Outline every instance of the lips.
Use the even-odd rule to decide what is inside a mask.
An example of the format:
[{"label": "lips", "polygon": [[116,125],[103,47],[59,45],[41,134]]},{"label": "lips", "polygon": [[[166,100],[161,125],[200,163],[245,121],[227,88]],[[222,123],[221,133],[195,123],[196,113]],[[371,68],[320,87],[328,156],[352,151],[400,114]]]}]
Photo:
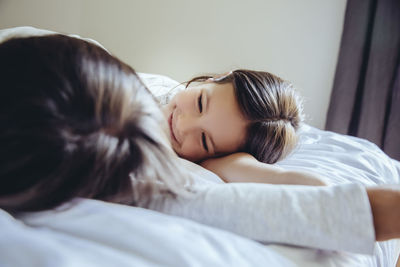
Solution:
[{"label": "lips", "polygon": [[178,145],[179,143],[179,142],[176,137],[174,132],[173,121],[173,116],[174,112],[171,112],[171,116],[170,114],[168,121],[170,129],[170,131],[171,139],[175,141]]}]

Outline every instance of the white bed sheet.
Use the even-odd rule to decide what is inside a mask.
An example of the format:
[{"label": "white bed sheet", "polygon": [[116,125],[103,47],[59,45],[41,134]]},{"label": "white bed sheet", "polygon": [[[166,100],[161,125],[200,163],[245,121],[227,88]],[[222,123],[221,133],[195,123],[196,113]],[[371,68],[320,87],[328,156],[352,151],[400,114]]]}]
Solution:
[{"label": "white bed sheet", "polygon": [[144,209],[114,204],[93,200],[75,200],[73,208],[62,210],[20,215],[18,221],[4,212],[0,213],[1,232],[0,237],[0,266],[150,266],[256,266],[260,262],[272,263],[276,266],[284,265],[291,266],[290,261],[260,244],[220,230],[208,227],[180,218],[170,216]]},{"label": "white bed sheet", "polygon": [[[374,256],[309,249],[280,245],[264,245],[221,230],[209,227],[187,220],[139,208],[117,205],[94,200],[79,199],[73,201],[72,206],[46,212],[21,214],[14,217],[0,209],[0,266],[394,266],[399,253],[398,241],[394,241],[377,243]],[[400,165],[397,161],[391,160],[374,145],[366,141],[319,130],[306,125],[302,129],[300,147],[291,155],[277,165],[290,169],[310,170],[330,178],[332,184],[355,182],[366,184],[399,183]],[[154,86],[161,83],[160,90],[177,83],[165,77],[150,75]],[[216,180],[215,176],[200,169],[205,179]]]},{"label": "white bed sheet", "polygon": [[278,245],[264,245],[228,232],[206,226],[184,219],[144,209],[114,204],[93,200],[77,199],[70,208],[64,207],[55,211],[25,214],[20,214],[17,220],[5,212],[0,211],[0,266],[96,266],[241,266],[387,266],[391,265],[377,265],[374,257],[366,255],[333,252]]}]

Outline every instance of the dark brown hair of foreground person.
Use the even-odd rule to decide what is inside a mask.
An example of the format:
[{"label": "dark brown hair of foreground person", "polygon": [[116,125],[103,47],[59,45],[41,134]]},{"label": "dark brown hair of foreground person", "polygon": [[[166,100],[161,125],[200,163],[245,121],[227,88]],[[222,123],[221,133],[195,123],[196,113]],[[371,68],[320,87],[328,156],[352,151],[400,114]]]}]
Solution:
[{"label": "dark brown hair of foreground person", "polygon": [[[150,195],[157,181],[161,181],[168,185],[166,191],[172,192],[177,182],[172,179],[163,180],[162,175],[166,176],[174,170],[173,177],[177,177],[175,164],[168,159],[170,153],[167,146],[163,145],[160,127],[163,122],[163,117],[152,96],[138,78],[134,70],[98,46],[82,40],[61,35],[12,39],[0,44],[0,75],[1,79],[0,100],[0,208],[10,211],[34,211],[52,208],[74,197],[94,198],[118,203],[135,204],[146,195]],[[132,187],[132,179],[139,181],[136,187]]]},{"label": "dark brown hair of foreground person", "polygon": [[196,77],[188,82],[187,86],[193,82],[202,82],[211,78],[213,82],[220,84],[231,82],[234,88],[236,99],[244,116],[249,122],[247,129],[246,141],[240,151],[251,154],[258,160],[262,162],[272,164],[282,159],[291,152],[296,145],[298,140],[297,131],[303,119],[302,108],[302,102],[300,97],[295,90],[292,84],[268,72],[239,69],[224,75],[208,75]]}]

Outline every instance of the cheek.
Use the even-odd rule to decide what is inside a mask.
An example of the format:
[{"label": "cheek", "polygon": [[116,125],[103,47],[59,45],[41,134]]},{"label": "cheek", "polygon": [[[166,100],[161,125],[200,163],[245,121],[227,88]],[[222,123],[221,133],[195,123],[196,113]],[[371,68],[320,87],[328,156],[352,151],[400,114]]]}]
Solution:
[{"label": "cheek", "polygon": [[195,91],[193,90],[188,90],[187,88],[187,90],[180,92],[176,95],[175,96],[171,102],[175,105],[179,107],[189,107],[193,106],[193,98],[195,95]]},{"label": "cheek", "polygon": [[181,94],[183,93],[180,93],[176,95],[173,99],[171,104],[175,106],[180,106],[184,103],[184,99],[185,99],[184,95]]},{"label": "cheek", "polygon": [[197,161],[202,159],[203,157],[204,159],[204,153],[194,140],[185,140],[182,146],[178,152],[179,155],[180,153],[180,156],[191,161]]},{"label": "cheek", "polygon": [[162,109],[163,114],[166,121],[168,121],[170,115],[173,110],[173,109],[175,105],[173,100],[171,100],[171,101],[163,106]]}]

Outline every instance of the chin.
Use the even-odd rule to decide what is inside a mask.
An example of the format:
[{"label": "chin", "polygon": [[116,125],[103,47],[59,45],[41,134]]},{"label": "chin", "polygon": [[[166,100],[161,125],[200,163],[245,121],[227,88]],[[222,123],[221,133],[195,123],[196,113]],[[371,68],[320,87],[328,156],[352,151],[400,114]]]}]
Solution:
[{"label": "chin", "polygon": [[187,160],[192,161],[191,159],[181,153],[177,150],[174,148],[176,147],[173,148],[175,152],[179,157]]},{"label": "chin", "polygon": [[178,154],[179,156],[180,157],[187,160],[198,164],[199,163],[203,160],[201,158],[191,157],[183,156]]},{"label": "chin", "polygon": [[175,145],[172,141],[172,147],[174,151],[179,157],[184,158],[185,158],[179,151],[176,147],[176,143]]}]

